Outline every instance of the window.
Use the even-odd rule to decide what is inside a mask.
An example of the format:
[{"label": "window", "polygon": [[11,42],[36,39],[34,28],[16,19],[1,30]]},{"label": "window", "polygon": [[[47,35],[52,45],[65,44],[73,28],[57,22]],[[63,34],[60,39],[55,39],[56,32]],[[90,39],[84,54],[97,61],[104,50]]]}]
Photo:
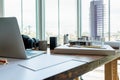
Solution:
[{"label": "window", "polygon": [[49,37],[51,36],[55,36],[59,38],[59,40],[58,38],[60,44],[63,44],[63,38],[64,34],[69,34],[69,38],[72,39],[74,39],[74,41],[77,37],[76,38],[77,34],[77,0],[45,0],[45,26],[46,34],[46,38],[49,42]]},{"label": "window", "polygon": [[120,1],[118,0],[111,0],[110,5],[110,27],[111,25],[110,32],[111,32],[110,39],[110,40],[114,41],[112,40],[118,40],[119,39],[120,41],[120,21],[119,23],[120,19],[120,4],[119,6]]},{"label": "window", "polygon": [[104,33],[105,41],[109,41],[110,39],[110,30],[109,32],[110,28],[110,23],[109,25],[110,21],[109,23],[110,19],[109,14],[109,8],[110,10],[109,5],[109,0],[104,0]]},{"label": "window", "polygon": [[82,0],[81,3],[81,14],[82,12],[81,17],[81,23],[82,21],[81,26],[81,30],[82,36],[90,36],[90,2],[93,0]]},{"label": "window", "polygon": [[[80,36],[90,36],[91,32],[91,21],[94,19],[91,19],[91,2],[94,1],[94,2],[99,1],[103,2],[102,5],[102,7],[95,5],[95,8],[99,8],[99,9],[96,9],[96,17],[100,17],[99,18],[95,18],[98,24],[96,25],[100,27],[94,31],[98,31],[98,33],[101,34],[99,31],[103,31],[102,34],[103,35],[104,35],[106,41],[111,40],[116,40],[120,39],[120,23],[118,22],[120,18],[120,13],[119,0],[80,0],[80,2],[79,4],[78,2],[79,0],[45,0],[45,17],[45,39],[48,40],[48,44],[49,42],[49,37],[54,36],[58,37],[59,42],[57,43],[63,44],[63,38],[64,34],[69,34],[69,39],[72,40],[77,40],[77,37],[80,33]],[[32,37],[36,37],[36,0],[4,0],[4,16],[8,17],[9,16],[13,16],[17,17],[21,33],[29,35]],[[103,14],[101,18],[100,15],[101,17],[101,13],[99,13],[99,11],[103,6],[103,11],[102,9]],[[103,22],[99,20],[103,19]],[[78,25],[80,29],[78,31]],[[79,16],[78,18],[78,14],[79,12]],[[40,34],[40,36],[44,36],[42,35]],[[99,26],[104,25],[101,27]],[[79,21],[79,22],[77,21],[78,19]],[[79,33],[79,34],[76,33],[80,32]],[[104,24],[99,24],[102,23]]]},{"label": "window", "polygon": [[[23,16],[23,33],[31,36],[31,37],[35,37],[36,35],[36,9],[35,0],[23,0],[23,14],[22,12]],[[29,2],[29,3],[28,4],[28,2]],[[26,5],[27,5],[27,6],[26,7]]]},{"label": "window", "polygon": [[49,44],[49,37],[54,36],[56,36],[57,38],[58,34],[58,0],[45,0],[45,30],[46,34],[45,32],[45,37]]},{"label": "window", "polygon": [[7,17],[16,17],[18,21],[21,33],[24,34],[28,35],[32,37],[36,37],[36,10],[35,5],[36,7],[35,2],[36,4],[35,0],[4,0],[4,16]]},{"label": "window", "polygon": [[72,40],[76,40],[77,38],[77,0],[60,0],[59,5],[60,3],[60,35],[61,43],[63,43],[63,38],[64,34],[69,34],[69,39]]},{"label": "window", "polygon": [[21,23],[22,25],[21,20],[21,0],[4,0],[4,16],[7,17],[16,17],[18,21],[21,32],[22,31],[22,27]]}]

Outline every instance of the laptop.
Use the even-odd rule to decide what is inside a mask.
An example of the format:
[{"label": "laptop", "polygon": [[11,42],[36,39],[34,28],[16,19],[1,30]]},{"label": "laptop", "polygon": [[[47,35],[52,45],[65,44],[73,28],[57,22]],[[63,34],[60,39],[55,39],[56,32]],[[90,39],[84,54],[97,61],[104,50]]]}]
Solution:
[{"label": "laptop", "polygon": [[0,56],[2,57],[6,57],[15,58],[24,59],[31,58],[37,56],[46,52],[47,51],[39,51],[29,50],[25,50],[25,49],[22,37],[20,33],[19,27],[18,24],[16,17],[1,17],[0,20]]}]

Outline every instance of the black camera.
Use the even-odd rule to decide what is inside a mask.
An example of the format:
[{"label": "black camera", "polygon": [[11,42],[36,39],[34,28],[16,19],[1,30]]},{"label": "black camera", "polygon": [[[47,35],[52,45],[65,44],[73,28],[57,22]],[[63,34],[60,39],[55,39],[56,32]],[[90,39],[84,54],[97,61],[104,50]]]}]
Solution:
[{"label": "black camera", "polygon": [[31,38],[27,35],[22,35],[22,38],[24,43],[25,49],[30,49],[35,48],[39,46],[39,40],[34,38]]}]

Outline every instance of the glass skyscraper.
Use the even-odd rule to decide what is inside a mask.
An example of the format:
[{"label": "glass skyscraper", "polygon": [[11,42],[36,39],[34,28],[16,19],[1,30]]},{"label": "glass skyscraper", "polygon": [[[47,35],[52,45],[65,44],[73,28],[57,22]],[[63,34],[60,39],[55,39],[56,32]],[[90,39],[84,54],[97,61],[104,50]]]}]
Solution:
[{"label": "glass skyscraper", "polygon": [[90,34],[91,32],[90,36],[95,39],[97,39],[103,37],[104,37],[104,7],[103,0],[94,0],[90,2]]}]

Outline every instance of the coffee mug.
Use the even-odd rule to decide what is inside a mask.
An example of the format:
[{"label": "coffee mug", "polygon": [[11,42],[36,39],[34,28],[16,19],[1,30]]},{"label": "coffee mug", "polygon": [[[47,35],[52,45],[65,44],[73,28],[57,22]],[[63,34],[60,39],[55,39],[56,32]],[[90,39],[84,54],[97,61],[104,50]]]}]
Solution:
[{"label": "coffee mug", "polygon": [[41,50],[46,51],[47,49],[47,41],[46,40],[43,40],[39,41],[39,50]]}]

